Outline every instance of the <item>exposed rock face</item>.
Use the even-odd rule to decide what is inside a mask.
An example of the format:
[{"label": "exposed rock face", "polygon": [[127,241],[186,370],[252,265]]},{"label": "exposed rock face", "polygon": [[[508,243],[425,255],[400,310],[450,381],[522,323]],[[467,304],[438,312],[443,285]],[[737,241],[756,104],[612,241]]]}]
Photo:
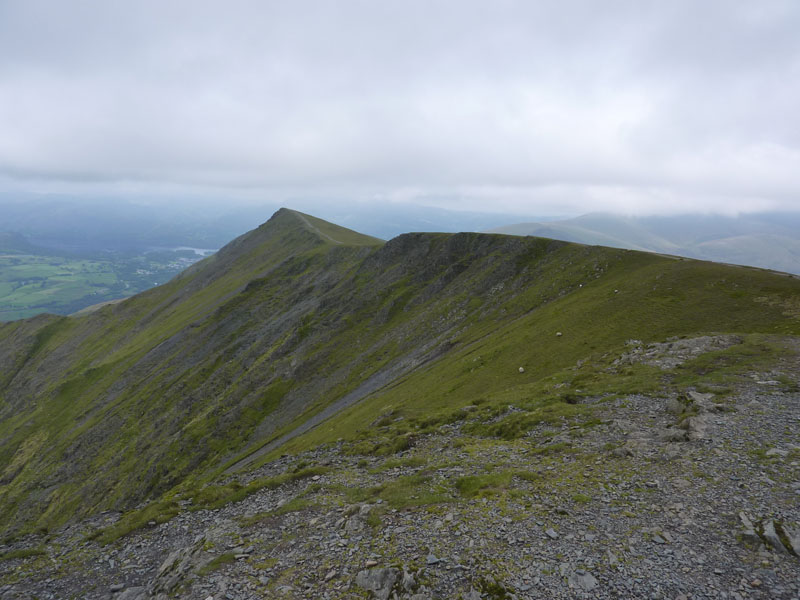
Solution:
[{"label": "exposed rock face", "polygon": [[716,336],[704,336],[686,339],[676,339],[662,343],[654,343],[644,346],[639,340],[630,340],[629,344],[632,348],[629,352],[619,358],[616,364],[629,364],[642,363],[659,367],[666,370],[673,369],[694,357],[713,350],[721,350],[732,346],[741,343],[741,337],[734,335],[720,335]]},{"label": "exposed rock face", "polygon": [[377,600],[388,600],[391,593],[400,576],[400,572],[396,569],[392,568],[374,568],[361,571],[357,574],[355,581],[356,585],[372,593]]},{"label": "exposed rock face", "polygon": [[188,575],[202,563],[200,542],[191,546],[175,550],[169,554],[159,568],[154,579],[150,585],[149,590],[151,595],[163,593],[168,595],[173,593],[183,582]]}]

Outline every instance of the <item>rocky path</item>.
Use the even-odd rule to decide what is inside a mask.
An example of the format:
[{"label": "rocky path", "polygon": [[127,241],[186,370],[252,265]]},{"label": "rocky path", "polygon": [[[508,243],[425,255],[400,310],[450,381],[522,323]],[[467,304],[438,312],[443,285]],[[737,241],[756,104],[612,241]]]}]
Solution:
[{"label": "rocky path", "polygon": [[509,441],[468,437],[462,431],[464,423],[443,425],[433,434],[422,436],[411,450],[391,457],[348,456],[340,445],[282,459],[240,477],[243,483],[316,464],[329,470],[257,493],[216,510],[191,510],[191,505],[167,522],[141,529],[107,546],[86,539],[87,534],[119,518],[108,513],[45,538],[33,537],[5,546],[0,553],[36,548],[41,554],[0,560],[0,598],[104,598],[126,600],[160,597],[242,600],[253,598],[465,598],[664,598],[669,600],[712,598],[800,599],[800,379],[795,362],[787,360],[767,372],[755,372],[724,398],[692,390],[680,397],[629,396],[593,399],[602,418],[536,425],[521,439]]}]

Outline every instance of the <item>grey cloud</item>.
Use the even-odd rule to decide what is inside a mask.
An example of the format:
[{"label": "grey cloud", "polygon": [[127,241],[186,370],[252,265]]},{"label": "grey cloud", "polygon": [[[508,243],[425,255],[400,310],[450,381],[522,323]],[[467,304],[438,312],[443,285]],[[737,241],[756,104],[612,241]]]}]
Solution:
[{"label": "grey cloud", "polygon": [[492,203],[529,214],[618,208],[627,211],[800,209],[800,36],[800,6],[793,2],[475,2],[471,1],[341,2],[72,2],[7,0],[0,7],[0,171],[8,179],[38,185],[82,181],[109,189],[139,181],[143,192],[163,186],[221,190],[261,190],[264,195],[316,193],[365,198],[426,199],[476,208]]}]

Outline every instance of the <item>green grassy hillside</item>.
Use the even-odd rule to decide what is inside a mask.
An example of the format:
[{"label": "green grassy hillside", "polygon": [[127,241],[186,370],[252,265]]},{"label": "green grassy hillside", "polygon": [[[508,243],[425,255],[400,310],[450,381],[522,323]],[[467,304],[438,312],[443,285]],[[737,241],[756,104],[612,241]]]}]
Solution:
[{"label": "green grassy hillside", "polygon": [[[386,243],[293,211],[280,210],[268,222],[161,286],[83,317],[42,317],[0,326],[0,527],[11,533],[58,526],[73,517],[111,508],[123,510],[151,500],[193,496],[222,472],[245,468],[269,458],[269,453],[293,451],[344,438],[355,452],[390,452],[410,443],[413,432],[453,417],[464,406],[525,404],[532,413],[552,404],[560,410],[573,410],[555,386],[569,384],[570,391],[646,384],[647,372],[636,371],[609,382],[604,370],[630,338],[648,341],[707,332],[800,335],[800,280],[771,272],[542,239],[480,234],[405,234]],[[321,424],[275,448],[274,441],[318,420]],[[393,426],[375,427],[389,415]]]}]

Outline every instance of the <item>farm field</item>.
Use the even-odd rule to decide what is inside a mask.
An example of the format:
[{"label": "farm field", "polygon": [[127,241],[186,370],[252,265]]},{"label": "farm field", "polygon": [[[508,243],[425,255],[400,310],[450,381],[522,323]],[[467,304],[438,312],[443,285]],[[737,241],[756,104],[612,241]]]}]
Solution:
[{"label": "farm field", "polygon": [[179,272],[203,257],[190,250],[164,250],[136,256],[97,258],[78,258],[21,254],[0,254],[0,321],[9,321],[31,317],[44,312],[65,315],[73,313],[92,305],[116,299],[124,298],[166,282]]}]

